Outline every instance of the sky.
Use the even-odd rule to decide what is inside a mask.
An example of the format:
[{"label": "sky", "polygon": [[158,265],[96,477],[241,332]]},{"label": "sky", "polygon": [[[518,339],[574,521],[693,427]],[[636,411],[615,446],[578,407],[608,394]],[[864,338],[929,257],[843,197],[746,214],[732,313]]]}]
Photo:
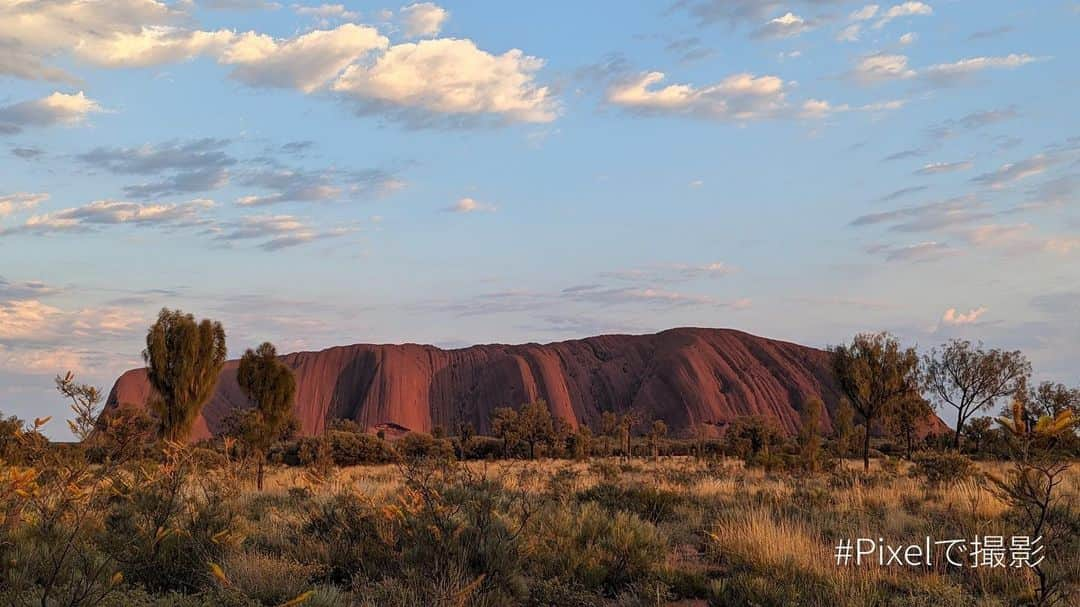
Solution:
[{"label": "sky", "polygon": [[843,342],[858,332],[888,330],[922,351],[956,337],[1025,352],[1038,378],[1080,384],[1080,36],[1080,2],[755,0],[282,4],[256,0],[0,0],[0,268],[0,411],[26,418],[67,412],[51,381],[65,370],[108,391],[118,373],[141,365],[146,329],[163,306],[222,321],[232,357],[269,339],[283,352],[351,343],[428,343],[450,348],[482,343],[547,342],[611,332],[646,333],[678,326],[726,327],[819,347]]}]

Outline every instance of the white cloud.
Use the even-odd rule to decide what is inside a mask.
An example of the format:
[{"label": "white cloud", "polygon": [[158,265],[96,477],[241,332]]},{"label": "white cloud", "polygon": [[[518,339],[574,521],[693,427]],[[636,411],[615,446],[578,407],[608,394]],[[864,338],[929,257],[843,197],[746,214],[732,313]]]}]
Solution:
[{"label": "white cloud", "polygon": [[982,174],[972,179],[973,182],[995,189],[1002,189],[1018,181],[1043,173],[1056,162],[1057,158],[1044,154],[1038,154],[1017,162],[1005,164],[993,171]]},{"label": "white cloud", "polygon": [[493,212],[497,210],[496,206],[478,201],[470,197],[463,197],[454,204],[444,209],[445,211],[462,214],[478,212]]},{"label": "white cloud", "polygon": [[0,218],[6,217],[14,213],[33,209],[43,201],[48,199],[49,195],[45,193],[29,193],[19,192],[17,193],[0,196]]},{"label": "white cloud", "polygon": [[200,199],[181,203],[141,203],[107,200],[95,201],[86,205],[29,217],[24,224],[0,231],[0,236],[18,233],[46,234],[58,232],[85,231],[98,226],[128,224],[126,225],[179,227],[199,225],[206,222],[201,215],[215,204],[209,200]]},{"label": "white cloud", "polygon": [[413,3],[400,10],[405,35],[413,38],[435,36],[440,32],[443,24],[449,17],[449,12],[443,8],[431,2]]},{"label": "white cloud", "polygon": [[725,120],[751,120],[775,116],[785,108],[785,89],[783,80],[775,76],[757,76],[747,73],[732,75],[717,83],[700,88],[684,84],[673,84],[657,88],[666,76],[661,72],[650,72],[617,83],[608,89],[606,96],[608,102],[637,112],[683,114],[701,118]]},{"label": "white cloud", "polygon": [[316,6],[293,5],[292,9],[298,15],[311,17],[316,19],[323,23],[333,20],[350,21],[355,20],[360,18],[360,14],[354,11],[349,10],[343,4],[323,4]]},{"label": "white cloud", "polygon": [[11,349],[0,343],[0,369],[13,373],[42,374],[52,375],[70,371],[77,373],[85,372],[85,366],[82,354],[78,351],[67,348],[29,348]]},{"label": "white cloud", "polygon": [[922,2],[913,1],[909,1],[891,7],[881,15],[880,19],[874,24],[874,29],[879,29],[894,19],[910,16],[928,16],[933,14],[932,7]]},{"label": "white cloud", "polygon": [[313,227],[300,218],[290,215],[254,215],[242,217],[238,220],[216,228],[216,240],[227,243],[256,240],[263,241],[257,246],[266,251],[275,251],[322,240],[343,236],[353,232],[354,228],[344,226],[326,230],[320,230]]},{"label": "white cloud", "polygon": [[340,74],[346,67],[372,52],[388,46],[388,40],[373,27],[351,24],[345,24],[331,30],[316,30],[289,40],[279,41],[262,34],[247,33],[241,36],[225,50],[219,59],[221,63],[236,66],[232,77],[253,86],[296,88],[306,93],[316,90]]},{"label": "white cloud", "polygon": [[1042,59],[1025,54],[1013,54],[997,57],[978,57],[963,59],[955,62],[932,65],[919,70],[909,67],[907,55],[878,53],[861,57],[849,74],[852,78],[863,83],[873,83],[914,78],[918,77],[937,86],[946,86],[960,83],[973,74],[988,69],[1013,69]]},{"label": "white cloud", "polygon": [[754,33],[754,37],[767,39],[786,38],[797,36],[813,28],[814,27],[803,18],[791,12],[788,12],[781,16],[770,20],[757,29]]},{"label": "white cloud", "polygon": [[907,46],[915,42],[918,38],[918,34],[914,32],[909,32],[902,35],[899,39],[899,43],[904,46]]},{"label": "white cloud", "polygon": [[1039,61],[1041,59],[1027,54],[1012,54],[1005,56],[983,56],[963,59],[952,63],[936,64],[923,69],[923,76],[938,83],[947,83],[987,69],[1014,69],[1018,67]]},{"label": "white cloud", "polygon": [[526,55],[521,50],[513,49],[500,55],[494,55],[480,49],[469,39],[437,39],[393,45],[370,65],[350,65],[333,84],[333,89],[359,102],[362,109],[400,108],[455,115],[497,115],[509,120],[528,122],[550,122],[557,116],[557,105],[549,89],[536,83],[533,76],[545,64],[541,59]]},{"label": "white cloud", "polygon": [[865,83],[872,83],[892,80],[913,78],[917,72],[909,67],[907,57],[903,55],[881,54],[876,54],[862,57],[853,69],[852,75],[857,81]]},{"label": "white cloud", "polygon": [[858,41],[861,33],[861,26],[858,24],[849,24],[838,32],[835,38],[837,41],[846,42],[853,42]]},{"label": "white cloud", "polygon": [[849,16],[849,20],[854,21],[865,21],[873,18],[878,12],[880,7],[876,4],[870,4],[872,5],[867,5],[860,9],[851,13]]},{"label": "white cloud", "polygon": [[0,302],[0,339],[11,340],[36,338],[50,331],[51,324],[62,314],[60,309],[44,304],[37,300],[11,300],[4,302]]},{"label": "white cloud", "polygon": [[[148,67],[206,57],[233,68],[231,76],[251,86],[293,88],[311,94],[333,82],[332,89],[357,101],[359,112],[383,111],[416,121],[421,114],[453,114],[460,118],[493,115],[506,121],[549,122],[556,117],[559,107],[550,90],[534,80],[544,61],[515,48],[498,55],[479,49],[472,40],[447,38],[393,45],[372,26],[350,23],[280,39],[255,31],[241,32],[225,29],[206,31],[192,28],[191,2],[170,5],[154,0],[118,0],[106,4],[79,0],[51,0],[47,2],[0,0],[0,21],[6,25],[0,33],[0,74],[32,79],[74,80],[71,76],[51,63],[65,64],[65,55],[99,66],[113,68]],[[410,4],[401,12],[407,32],[414,36],[433,36],[439,32],[449,13],[431,2]],[[342,5],[331,4],[314,7],[294,7],[297,12],[319,18],[344,20],[357,16]],[[0,132],[17,132],[18,125],[0,124]],[[98,109],[93,106],[82,109],[84,113]]]},{"label": "white cloud", "polygon": [[80,92],[73,94],[56,92],[39,99],[20,102],[6,106],[0,107],[0,132],[16,132],[25,127],[42,127],[56,125],[74,125],[82,122],[88,114],[102,111],[100,105]]},{"label": "white cloud", "polygon": [[803,102],[800,115],[805,118],[823,118],[833,114],[849,112],[880,112],[896,110],[901,108],[907,103],[903,100],[893,100],[868,104],[860,106],[852,106],[848,104],[832,105],[828,101],[813,99]]},{"label": "white cloud", "polygon": [[946,310],[941,319],[942,324],[954,326],[973,324],[977,322],[987,311],[987,307],[981,307],[969,310],[967,313],[960,312],[955,308],[950,308]]},{"label": "white cloud", "polygon": [[944,162],[929,163],[914,172],[918,175],[930,175],[968,170],[973,167],[973,162],[969,160],[964,161]]}]

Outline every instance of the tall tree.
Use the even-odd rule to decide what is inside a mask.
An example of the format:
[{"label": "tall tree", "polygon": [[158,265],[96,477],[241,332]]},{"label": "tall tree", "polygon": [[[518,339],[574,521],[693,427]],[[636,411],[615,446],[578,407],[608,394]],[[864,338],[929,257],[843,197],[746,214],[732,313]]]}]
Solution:
[{"label": "tall tree", "polygon": [[917,392],[913,392],[906,398],[898,399],[891,408],[886,418],[886,427],[893,433],[898,436],[904,441],[906,458],[911,461],[913,451],[915,434],[919,428],[919,424],[926,421],[933,411],[930,403]]},{"label": "tall tree", "polygon": [[1031,372],[1031,365],[1020,351],[984,350],[982,344],[974,345],[969,341],[954,339],[940,348],[935,348],[923,358],[923,375],[925,388],[934,396],[940,406],[949,406],[956,410],[956,422],[953,445],[954,449],[959,450],[963,425],[973,414],[992,406],[1000,398],[1012,395],[1026,386],[1026,381]]},{"label": "tall tree", "polygon": [[806,469],[811,472],[816,472],[820,463],[820,451],[821,447],[820,426],[824,405],[820,398],[812,397],[805,403],[800,414],[800,425],[797,440],[799,447],[799,454]]},{"label": "tall tree", "polygon": [[632,431],[641,421],[641,415],[635,411],[629,411],[620,416],[618,426],[622,442],[624,456],[628,462],[632,457],[632,443],[631,441]]},{"label": "tall tree", "polygon": [[1062,384],[1044,381],[1031,390],[1028,400],[1028,404],[1034,411],[1034,416],[1047,416],[1055,418],[1063,411],[1070,410],[1075,421],[1080,421],[1080,389],[1071,389]]},{"label": "tall tree", "polygon": [[519,439],[518,415],[517,411],[509,407],[499,407],[494,410],[492,414],[491,426],[493,434],[503,440],[503,458],[509,458],[512,449]]},{"label": "tall tree", "polygon": [[834,436],[838,456],[845,457],[851,452],[852,438],[854,434],[854,412],[847,398],[841,398],[837,406],[833,420]]},{"label": "tall tree", "polygon": [[554,435],[554,425],[551,413],[545,400],[540,399],[533,402],[525,404],[517,411],[518,437],[529,445],[530,459],[536,459],[536,444],[551,443]]},{"label": "tall tree", "polygon": [[292,370],[277,358],[276,349],[270,342],[264,342],[256,350],[248,349],[241,358],[237,374],[237,379],[241,390],[254,407],[247,417],[241,437],[257,458],[257,488],[261,491],[263,487],[264,468],[268,453],[272,445],[283,437],[284,433],[293,426],[296,383]]},{"label": "tall tree", "polygon": [[154,391],[151,406],[158,418],[160,436],[163,440],[182,442],[188,438],[193,424],[215,388],[219,374],[226,357],[225,333],[220,323],[204,319],[197,323],[193,316],[177,310],[162,309],[157,320],[149,329],[146,340],[147,347],[143,352],[149,382]]},{"label": "tall tree", "polygon": [[658,419],[653,421],[648,436],[654,461],[658,461],[661,443],[668,432],[668,425],[662,420]]},{"label": "tall tree", "polygon": [[604,440],[605,452],[605,456],[610,457],[613,451],[612,441],[618,428],[618,416],[612,411],[604,411],[601,416],[600,429]]},{"label": "tall tree", "polygon": [[879,422],[894,402],[907,397],[918,390],[918,355],[913,348],[902,349],[897,339],[889,333],[857,334],[851,344],[832,347],[834,370],[842,391],[848,399],[855,411],[863,417],[866,430],[863,439],[863,453],[864,471],[869,469],[870,434],[874,423]]}]

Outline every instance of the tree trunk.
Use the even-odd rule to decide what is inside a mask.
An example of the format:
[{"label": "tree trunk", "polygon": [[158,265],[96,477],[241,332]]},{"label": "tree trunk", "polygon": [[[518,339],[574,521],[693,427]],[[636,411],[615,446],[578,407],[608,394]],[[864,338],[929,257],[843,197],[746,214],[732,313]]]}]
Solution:
[{"label": "tree trunk", "polygon": [[866,420],[864,435],[863,453],[864,471],[868,471],[869,467],[870,434],[870,424],[869,420]]},{"label": "tree trunk", "polygon": [[906,440],[906,454],[908,461],[912,461],[913,441],[912,435],[913,431],[912,428],[908,427],[905,432]]},{"label": "tree trunk", "polygon": [[958,417],[957,425],[955,430],[953,446],[957,453],[961,452],[960,451],[960,444],[962,427],[963,423],[963,419]]},{"label": "tree trunk", "polygon": [[257,489],[260,493],[263,489],[264,479],[264,463],[263,458],[258,459],[257,470]]}]

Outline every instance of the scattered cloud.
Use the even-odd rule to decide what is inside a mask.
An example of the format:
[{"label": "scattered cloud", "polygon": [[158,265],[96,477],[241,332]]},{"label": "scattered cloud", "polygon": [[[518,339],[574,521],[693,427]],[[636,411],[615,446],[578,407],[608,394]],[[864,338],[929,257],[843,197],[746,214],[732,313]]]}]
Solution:
[{"label": "scattered cloud", "polygon": [[44,304],[37,300],[31,299],[17,300],[0,301],[0,340],[22,340],[35,338],[49,332],[51,323],[61,314],[61,310],[55,307]]},{"label": "scattered cloud", "polygon": [[648,72],[616,83],[607,90],[606,97],[608,102],[634,112],[649,114],[673,114],[720,120],[751,120],[775,116],[785,108],[785,93],[784,82],[776,76],[757,76],[747,73],[732,75],[717,83],[700,88],[683,84],[660,85],[666,77],[663,72]]},{"label": "scattered cloud", "polygon": [[340,227],[329,230],[319,230],[312,227],[299,218],[289,215],[252,215],[216,228],[214,239],[226,243],[257,240],[263,241],[257,246],[266,251],[275,251],[323,240],[340,237],[354,232],[354,228]]},{"label": "scattered cloud", "polygon": [[779,39],[795,37],[809,30],[813,29],[814,25],[803,18],[791,12],[788,12],[783,15],[769,20],[752,33],[752,37],[762,39]]},{"label": "scattered cloud", "polygon": [[0,195],[0,220],[15,213],[34,209],[38,205],[49,198],[49,195],[45,193],[33,193],[19,192],[14,194]]},{"label": "scattered cloud", "polygon": [[941,319],[942,324],[951,326],[968,325],[976,323],[988,310],[986,307],[981,307],[972,309],[965,313],[959,311],[955,308],[950,308],[945,311]]},{"label": "scattered cloud", "polygon": [[890,232],[922,232],[939,230],[948,227],[970,223],[992,217],[993,213],[982,205],[968,196],[941,202],[901,208],[889,211],[860,215],[849,224],[854,227],[863,227],[884,224],[890,225]]},{"label": "scattered cloud", "polygon": [[536,84],[535,75],[545,61],[514,49],[497,56],[484,51],[467,39],[432,39],[392,46],[369,65],[351,64],[332,85],[333,90],[356,102],[359,113],[388,112],[408,122],[424,125],[414,112],[422,112],[463,117],[495,116],[505,121],[522,122],[551,122],[559,112],[550,88]]},{"label": "scattered cloud", "polygon": [[993,171],[982,174],[972,178],[972,182],[994,189],[1002,189],[1018,181],[1043,173],[1057,161],[1056,156],[1040,153],[1020,161],[1005,164]]},{"label": "scattered cloud", "polygon": [[326,24],[332,21],[352,21],[360,18],[360,13],[347,9],[343,4],[323,4],[316,6],[312,6],[298,5],[294,4],[291,8],[297,15],[310,17],[322,24]]},{"label": "scattered cloud", "polygon": [[11,153],[17,157],[26,160],[31,160],[36,159],[44,155],[46,153],[39,148],[33,147],[16,147],[11,149]]},{"label": "scattered cloud", "polygon": [[888,262],[926,262],[935,261],[956,255],[959,251],[951,247],[947,243],[935,241],[927,241],[908,245],[875,245],[867,249],[869,253],[882,255]]},{"label": "scattered cloud", "polygon": [[898,199],[904,197],[924,191],[928,189],[928,186],[911,186],[896,190],[879,198],[879,202],[890,202]]},{"label": "scattered cloud", "polygon": [[444,208],[444,211],[461,214],[466,214],[478,212],[493,212],[497,210],[496,206],[478,201],[470,197],[463,197],[454,204],[448,207]]},{"label": "scattered cloud", "polygon": [[37,299],[60,292],[60,289],[48,285],[39,281],[34,281],[12,282],[0,276],[0,299],[8,300]]},{"label": "scattered cloud", "polygon": [[17,133],[28,127],[46,127],[56,125],[76,125],[83,122],[89,114],[103,111],[101,106],[81,92],[73,94],[55,92],[41,99],[19,102],[5,106],[0,106],[0,134],[10,134]]},{"label": "scattered cloud", "polygon": [[937,85],[955,84],[978,72],[990,69],[1013,69],[1042,60],[1027,54],[1011,54],[1006,56],[982,56],[963,59],[955,62],[931,65],[923,70],[922,76]]},{"label": "scattered cloud", "polygon": [[912,44],[918,40],[918,34],[914,32],[909,32],[900,36],[898,40],[899,44],[903,46],[908,46]]},{"label": "scattered cloud", "polygon": [[891,54],[876,54],[863,57],[856,64],[850,75],[857,81],[863,83],[874,83],[894,80],[914,78],[917,72],[909,67],[907,57],[903,55]]},{"label": "scattered cloud", "polygon": [[641,268],[601,273],[601,278],[648,284],[667,284],[702,279],[710,279],[723,277],[737,272],[738,268],[724,262],[713,262],[705,264],[662,264]]},{"label": "scattered cloud", "polygon": [[142,175],[167,175],[163,180],[127,186],[123,189],[127,195],[136,198],[154,198],[164,196],[209,191],[224,186],[229,180],[228,167],[235,165],[237,161],[224,150],[231,142],[224,139],[205,138],[185,141],[172,140],[158,145],[146,145],[132,148],[112,147],[99,147],[79,155],[79,160],[93,167],[117,174]]},{"label": "scattered cloud", "polygon": [[436,36],[440,32],[444,23],[449,17],[449,12],[443,8],[431,2],[423,2],[409,5],[401,9],[400,14],[405,35],[412,38]]},{"label": "scattered cloud", "polygon": [[932,7],[922,2],[912,1],[908,1],[893,6],[882,13],[874,25],[875,30],[883,27],[893,20],[900,18],[914,16],[928,16],[933,14]]},{"label": "scattered cloud", "polygon": [[849,77],[862,84],[871,84],[892,81],[913,79],[917,77],[934,86],[953,86],[967,81],[976,73],[991,69],[1014,69],[1043,59],[1026,54],[1012,54],[1004,56],[981,56],[962,59],[954,62],[936,64],[920,69],[911,68],[908,64],[908,57],[900,54],[878,53],[861,57],[848,73]]},{"label": "scattered cloud", "polygon": [[965,131],[971,131],[1013,119],[1020,115],[1016,106],[1009,106],[1002,108],[978,111],[967,114],[957,119],[950,119],[933,126],[928,129],[929,134],[936,139],[945,139]]},{"label": "scattered cloud", "polygon": [[[73,77],[48,63],[68,52],[85,63],[108,68],[144,68],[185,61],[204,56],[232,68],[230,76],[250,86],[295,89],[305,93],[330,90],[356,102],[359,113],[383,112],[417,126],[429,126],[434,115],[453,115],[464,125],[466,117],[492,117],[505,122],[549,122],[557,116],[559,107],[550,89],[535,82],[544,61],[515,48],[498,55],[480,49],[470,39],[442,38],[394,45],[373,26],[351,22],[282,39],[254,31],[191,29],[190,3],[165,4],[156,0],[118,0],[106,11],[78,0],[55,0],[47,4],[6,1],[0,5],[0,21],[11,26],[0,32],[0,47],[17,50],[0,58],[0,73],[17,77],[72,81]],[[407,32],[424,36],[437,34],[448,13],[430,2],[413,4],[404,9]],[[333,4],[310,8],[311,14],[346,19],[350,12]],[[97,107],[85,105],[76,115],[69,106],[62,119],[72,121]],[[25,114],[31,107],[2,108]],[[6,132],[18,127],[5,120]]]},{"label": "scattered cloud", "polygon": [[397,191],[405,185],[394,173],[379,169],[339,170],[333,169],[318,171],[278,167],[271,167],[246,172],[239,176],[238,182],[245,186],[266,190],[270,193],[243,196],[236,201],[239,206],[263,206],[291,202],[314,202],[344,200],[355,200],[375,198]]},{"label": "scattered cloud", "polygon": [[234,66],[232,77],[251,86],[279,88],[294,88],[306,93],[311,93],[327,84],[358,60],[377,50],[387,48],[388,40],[373,27],[348,23],[331,30],[316,30],[291,39],[278,41],[264,34],[246,33],[239,37],[219,58],[220,63]]},{"label": "scattered cloud", "polygon": [[187,227],[205,224],[204,212],[214,206],[213,201],[199,199],[181,203],[141,203],[107,200],[96,201],[86,205],[38,215],[30,216],[22,225],[0,230],[0,236],[24,233],[42,235],[54,233],[88,231],[102,226],[115,225],[153,226],[162,227]]},{"label": "scattered cloud", "polygon": [[971,169],[974,163],[968,159],[963,161],[943,162],[927,163],[913,173],[916,175],[923,176],[962,171]]}]

